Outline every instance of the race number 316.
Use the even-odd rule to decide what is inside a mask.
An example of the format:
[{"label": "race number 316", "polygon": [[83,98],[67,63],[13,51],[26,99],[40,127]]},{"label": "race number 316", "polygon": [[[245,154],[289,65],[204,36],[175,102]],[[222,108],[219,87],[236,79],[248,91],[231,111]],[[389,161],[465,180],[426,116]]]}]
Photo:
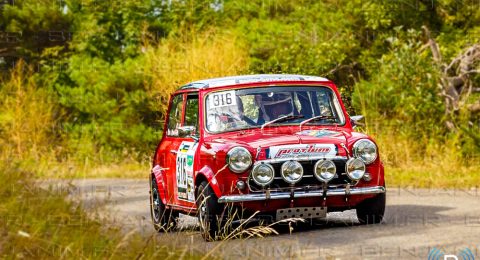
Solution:
[{"label": "race number 316", "polygon": [[224,91],[226,92],[221,92],[210,94],[212,95],[210,98],[211,102],[211,106],[214,108],[218,107],[229,106],[235,105],[236,102],[235,93],[234,91]]}]

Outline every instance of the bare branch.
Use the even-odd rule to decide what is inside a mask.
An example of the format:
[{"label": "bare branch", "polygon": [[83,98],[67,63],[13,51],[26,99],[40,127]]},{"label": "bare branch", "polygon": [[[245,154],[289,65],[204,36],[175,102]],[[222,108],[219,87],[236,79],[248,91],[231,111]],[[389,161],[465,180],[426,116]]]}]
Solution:
[{"label": "bare branch", "polygon": [[442,63],[442,58],[440,50],[438,45],[434,39],[431,36],[430,30],[425,26],[421,26],[424,31],[428,39],[428,43],[427,43],[430,47],[433,57],[434,61],[439,65],[443,67],[444,66]]},{"label": "bare branch", "polygon": [[469,70],[471,71],[467,71],[466,74],[475,74],[480,73],[480,70]]},{"label": "bare branch", "polygon": [[457,56],[457,57],[453,59],[451,63],[446,67],[444,73],[448,73],[448,72],[456,63],[460,62],[460,61],[462,58],[462,56]]}]

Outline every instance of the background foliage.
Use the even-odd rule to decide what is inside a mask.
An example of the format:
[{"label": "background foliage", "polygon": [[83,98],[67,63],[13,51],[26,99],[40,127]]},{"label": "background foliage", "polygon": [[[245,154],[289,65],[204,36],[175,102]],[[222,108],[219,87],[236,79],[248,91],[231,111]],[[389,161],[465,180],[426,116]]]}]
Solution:
[{"label": "background foliage", "polygon": [[[394,183],[412,182],[401,173],[407,171],[426,175],[424,185],[435,184],[436,178],[455,172],[469,172],[479,161],[479,114],[466,108],[479,102],[479,94],[473,91],[454,115],[447,115],[439,89],[440,75],[439,68],[433,61],[422,26],[429,28],[439,45],[445,60],[449,61],[480,40],[480,9],[476,1],[426,1],[332,0],[319,2],[307,0],[252,1],[214,0],[205,1],[117,0],[19,0],[2,3],[0,25],[0,65],[3,69],[0,108],[0,135],[4,158],[18,157],[23,162],[36,162],[36,171],[44,175],[89,173],[89,176],[143,174],[148,167],[149,158],[160,136],[169,95],[182,84],[203,78],[244,73],[299,73],[325,76],[335,81],[340,87],[351,114],[365,114],[367,119],[362,129],[376,138]],[[460,185],[455,180],[437,185]],[[446,121],[454,121],[454,129],[446,127]],[[112,165],[113,173],[101,168],[105,165]],[[480,79],[474,76],[474,85],[478,90]]]},{"label": "background foliage", "polygon": [[[428,43],[437,42],[444,61],[449,63],[470,47],[480,43],[480,2],[472,0],[404,0],[396,1],[374,0],[168,0],[0,0],[0,234],[0,257],[7,258],[153,258],[166,255],[182,259],[186,252],[177,252],[172,245],[162,245],[152,237],[145,239],[134,233],[123,234],[119,229],[85,213],[82,206],[65,200],[69,190],[39,188],[38,177],[56,178],[101,177],[147,177],[151,156],[160,137],[170,94],[183,84],[203,78],[249,73],[295,73],[325,76],[335,81],[340,88],[350,114],[363,114],[367,118],[360,130],[373,136],[379,145],[388,186],[453,187],[467,188],[477,186],[480,180],[480,76],[471,72],[472,89],[462,92],[458,110],[449,111],[441,92],[442,68],[434,59]],[[431,31],[430,39],[423,26]],[[473,70],[480,70],[476,61]]]}]

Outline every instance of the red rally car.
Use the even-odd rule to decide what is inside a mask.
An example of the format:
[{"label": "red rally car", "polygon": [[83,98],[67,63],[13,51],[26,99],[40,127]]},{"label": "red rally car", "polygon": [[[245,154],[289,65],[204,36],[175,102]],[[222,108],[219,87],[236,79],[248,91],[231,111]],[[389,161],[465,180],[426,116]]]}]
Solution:
[{"label": "red rally car", "polygon": [[210,79],[193,82],[182,87],[171,96],[162,138],[155,152],[150,178],[151,215],[156,230],[165,230],[175,225],[179,213],[199,216],[203,237],[208,240],[214,239],[229,221],[225,221],[227,205],[238,208],[248,216],[254,214],[270,217],[277,221],[290,218],[325,218],[327,212],[355,209],[360,223],[379,223],[384,215],[386,196],[383,165],[380,160],[376,143],[367,135],[353,131],[356,123],[362,116],[350,117],[347,113],[335,84],[325,78],[299,75],[248,75]]}]

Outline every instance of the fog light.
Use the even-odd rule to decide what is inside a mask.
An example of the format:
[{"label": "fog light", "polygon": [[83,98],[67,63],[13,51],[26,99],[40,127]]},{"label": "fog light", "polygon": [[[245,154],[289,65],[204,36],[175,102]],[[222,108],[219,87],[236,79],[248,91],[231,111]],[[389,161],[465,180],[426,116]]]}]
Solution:
[{"label": "fog light", "polygon": [[236,185],[237,189],[242,190],[244,190],[246,186],[245,182],[241,180],[240,180],[238,181],[237,181]]},{"label": "fog light", "polygon": [[303,175],[303,168],[301,164],[299,162],[295,161],[287,161],[282,165],[281,170],[281,174],[283,178],[287,183],[294,184],[298,182],[302,179]]},{"label": "fog light", "polygon": [[331,180],[335,177],[336,171],[336,167],[334,163],[332,161],[328,160],[319,160],[315,165],[314,170],[314,174],[316,178],[320,181],[325,182],[327,182]]},{"label": "fog light", "polygon": [[357,158],[350,158],[346,163],[345,168],[346,166],[346,172],[349,178],[354,181],[358,181],[359,180],[364,176],[365,172],[365,165],[363,161],[361,159]]},{"label": "fog light", "polygon": [[252,171],[251,176],[255,183],[262,186],[265,186],[271,183],[274,179],[274,170],[273,168],[270,164],[262,163],[261,164],[255,165]]}]

